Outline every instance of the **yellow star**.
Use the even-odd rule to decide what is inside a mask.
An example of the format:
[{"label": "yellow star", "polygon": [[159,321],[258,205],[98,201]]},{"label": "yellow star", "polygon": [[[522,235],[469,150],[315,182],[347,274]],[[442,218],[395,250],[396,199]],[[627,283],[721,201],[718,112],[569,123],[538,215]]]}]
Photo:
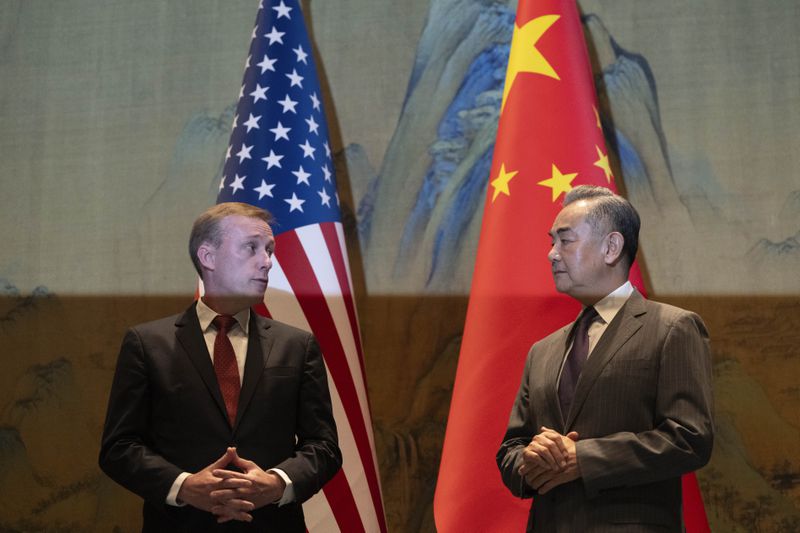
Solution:
[{"label": "yellow star", "polygon": [[594,106],[592,106],[596,119],[596,124],[599,130],[600,129],[602,132],[602,126],[599,114],[597,108]]},{"label": "yellow star", "polygon": [[550,187],[552,190],[552,200],[554,203],[561,193],[567,193],[573,188],[571,183],[579,173],[562,174],[560,170],[553,163],[552,168],[552,178],[538,182],[539,185]]},{"label": "yellow star", "polygon": [[535,46],[539,39],[560,17],[559,15],[545,15],[532,20],[527,23],[521,28],[515,24],[512,40],[501,108],[501,114],[510,91],[518,74],[522,72],[538,73],[559,80],[560,78],[548,62]]},{"label": "yellow star", "polygon": [[519,171],[506,172],[504,164],[501,164],[500,175],[490,182],[494,190],[492,201],[493,202],[501,192],[510,197],[510,192],[508,184],[511,180]]},{"label": "yellow star", "polygon": [[594,165],[602,169],[608,182],[611,183],[613,176],[610,166],[607,154],[604,154],[598,146],[596,146],[596,150],[598,155],[598,160],[594,162]]}]

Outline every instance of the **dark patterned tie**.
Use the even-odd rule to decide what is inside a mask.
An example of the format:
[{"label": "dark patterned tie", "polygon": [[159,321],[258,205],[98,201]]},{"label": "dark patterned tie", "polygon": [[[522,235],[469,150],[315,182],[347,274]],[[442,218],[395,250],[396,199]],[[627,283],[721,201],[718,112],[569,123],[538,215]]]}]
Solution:
[{"label": "dark patterned tie", "polygon": [[225,404],[231,426],[233,426],[236,418],[240,388],[238,366],[232,345],[228,337],[228,331],[236,322],[235,317],[228,315],[219,315],[214,318],[213,323],[218,330],[214,344],[214,367],[218,382]]},{"label": "dark patterned tie", "polygon": [[559,386],[559,399],[563,418],[567,418],[574,397],[578,379],[588,356],[589,340],[588,333],[590,325],[598,316],[597,311],[591,306],[586,308],[576,322],[574,328],[573,343],[564,365]]}]

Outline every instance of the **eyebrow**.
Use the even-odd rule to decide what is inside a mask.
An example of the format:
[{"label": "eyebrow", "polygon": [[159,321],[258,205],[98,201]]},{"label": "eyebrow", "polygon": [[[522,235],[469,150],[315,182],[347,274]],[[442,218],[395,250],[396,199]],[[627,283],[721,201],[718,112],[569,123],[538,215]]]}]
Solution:
[{"label": "eyebrow", "polygon": [[274,238],[275,237],[268,237],[261,234],[255,233],[257,234],[253,234],[244,236],[244,239],[254,240],[258,240],[262,239],[267,240]]},{"label": "eyebrow", "polygon": [[557,229],[556,228],[555,232],[552,231],[548,232],[548,235],[551,236],[555,233],[556,234],[560,234],[558,235],[574,230],[570,227],[562,227]]}]

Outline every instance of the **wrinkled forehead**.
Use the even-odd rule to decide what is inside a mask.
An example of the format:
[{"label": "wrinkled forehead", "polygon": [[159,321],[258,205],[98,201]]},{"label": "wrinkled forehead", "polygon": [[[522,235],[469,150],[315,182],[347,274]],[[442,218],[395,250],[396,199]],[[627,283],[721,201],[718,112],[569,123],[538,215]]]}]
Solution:
[{"label": "wrinkled forehead", "polygon": [[589,212],[589,206],[587,202],[583,201],[578,201],[563,207],[556,217],[551,228],[550,233],[552,235],[566,231],[574,231],[580,226],[587,223],[587,216]]},{"label": "wrinkled forehead", "polygon": [[271,227],[262,219],[240,215],[231,215],[224,218],[220,224],[220,228],[223,234],[235,237],[244,237],[261,238],[267,240],[273,239],[273,233]]}]

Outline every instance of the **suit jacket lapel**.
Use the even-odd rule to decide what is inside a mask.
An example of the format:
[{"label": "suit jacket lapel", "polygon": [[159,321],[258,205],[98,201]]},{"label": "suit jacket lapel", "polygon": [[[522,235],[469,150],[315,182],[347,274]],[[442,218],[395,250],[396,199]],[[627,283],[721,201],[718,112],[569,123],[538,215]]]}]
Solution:
[{"label": "suit jacket lapel", "polygon": [[606,329],[587,360],[578,380],[574,399],[566,421],[565,428],[571,427],[577,415],[580,411],[590,391],[603,369],[614,357],[622,346],[643,326],[639,317],[646,312],[645,300],[638,291],[634,291]]},{"label": "suit jacket lapel", "polygon": [[266,365],[274,340],[273,336],[269,334],[270,323],[251,309],[248,339],[248,346],[245,364],[244,373],[237,411],[236,422],[234,428],[239,424],[246,409],[263,375],[263,370]]},{"label": "suit jacket lapel", "polygon": [[220,410],[220,414],[227,420],[227,413],[224,401],[218,383],[211,358],[204,340],[195,308],[196,304],[192,304],[187,310],[176,322],[176,337],[199,374]]}]

